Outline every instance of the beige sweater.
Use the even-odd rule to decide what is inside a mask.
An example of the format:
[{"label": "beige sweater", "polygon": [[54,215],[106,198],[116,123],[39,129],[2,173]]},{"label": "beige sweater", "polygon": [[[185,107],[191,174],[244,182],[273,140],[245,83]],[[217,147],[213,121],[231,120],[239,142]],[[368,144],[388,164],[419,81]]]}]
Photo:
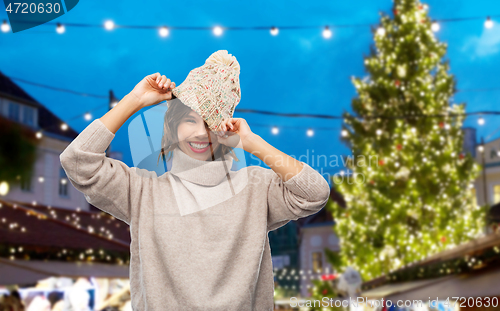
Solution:
[{"label": "beige sweater", "polygon": [[249,166],[236,171],[230,171],[233,158],[222,161],[201,161],[191,158],[179,149],[174,152],[171,170],[160,176],[143,169],[131,168],[122,162],[105,156],[105,151],[115,135],[97,118],[60,154],[61,164],[74,187],[84,194],[88,202],[128,224],[130,228],[131,240],[130,276],[132,304],[134,310],[205,310],[215,310],[262,311],[273,310],[274,281],[268,232],[284,225],[290,221],[316,213],[326,205],[330,190],[328,183],[320,174],[304,162],[300,172],[285,182],[272,170],[257,166]]}]

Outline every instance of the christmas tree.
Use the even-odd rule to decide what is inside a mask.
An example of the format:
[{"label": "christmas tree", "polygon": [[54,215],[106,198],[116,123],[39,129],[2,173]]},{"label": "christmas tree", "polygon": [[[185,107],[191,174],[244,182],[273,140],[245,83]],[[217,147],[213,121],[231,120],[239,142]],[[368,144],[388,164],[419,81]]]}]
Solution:
[{"label": "christmas tree", "polygon": [[347,208],[342,208],[333,202],[329,207],[336,221],[334,229],[340,239],[339,268],[350,266],[359,271],[365,281],[374,278],[480,235],[484,227],[484,207],[475,207],[472,203],[471,186],[481,170],[469,153],[464,153],[462,148],[463,134],[461,128],[464,118],[465,104],[456,104],[451,101],[456,90],[454,77],[449,72],[449,62],[444,59],[447,46],[435,38],[434,33],[439,27],[428,16],[428,6],[415,0],[394,0],[392,15],[382,14],[380,26],[374,29],[374,47],[364,61],[368,75],[363,78],[352,78],[358,96],[352,100],[352,114],[345,112],[342,139],[353,152],[346,160],[347,174],[333,176],[334,185],[347,201]]}]

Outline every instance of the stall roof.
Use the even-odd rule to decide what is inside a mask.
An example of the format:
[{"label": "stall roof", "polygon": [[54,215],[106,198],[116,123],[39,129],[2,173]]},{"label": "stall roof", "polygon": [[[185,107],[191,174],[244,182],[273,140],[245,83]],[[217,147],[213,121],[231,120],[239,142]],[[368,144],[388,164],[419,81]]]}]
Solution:
[{"label": "stall roof", "polygon": [[[423,266],[437,262],[442,262],[467,255],[479,254],[486,249],[496,246],[500,246],[500,232],[494,232],[466,242],[451,249],[448,249],[437,253],[404,267],[400,268],[393,272],[399,272],[417,266]],[[386,275],[384,275],[363,283],[363,287],[368,287],[379,286],[389,281]]]},{"label": "stall roof", "polygon": [[90,262],[74,262],[54,261],[32,260],[11,260],[0,257],[0,285],[25,284],[32,284],[42,279],[50,277],[72,277],[70,278],[85,277],[114,278],[129,278],[129,265],[125,264],[121,265],[115,264],[96,263]]},{"label": "stall roof", "polygon": [[370,299],[377,299],[384,298],[392,301],[403,300],[420,300],[425,301],[438,299],[441,300],[446,300],[446,298],[459,297],[485,297],[500,296],[500,267],[493,267],[479,270],[472,273],[452,275],[438,278],[408,282],[388,284],[371,290],[364,291],[361,296]]},{"label": "stall roof", "polygon": [[454,275],[450,278],[441,282],[436,282],[427,286],[418,288],[411,291],[396,293],[387,297],[387,298],[392,300],[405,299],[416,299],[426,301],[430,298],[433,299],[445,300],[449,297],[451,301],[453,297],[463,297],[467,298],[472,297],[496,297],[500,296],[500,267],[495,267],[493,268],[485,269],[472,273]]},{"label": "stall roof", "polygon": [[[111,232],[125,229],[126,225],[121,223],[121,228],[114,227],[121,222],[117,220],[111,221],[105,228],[101,220],[91,218],[87,213],[64,211],[52,209],[59,217],[55,219],[50,212],[45,211],[10,202],[0,199],[0,244],[29,246],[33,247],[51,249],[57,248],[80,249],[103,249],[125,253],[129,253],[130,242],[119,240],[113,235],[111,239],[101,232],[101,227]],[[69,213],[75,214],[77,218],[85,220],[79,228],[72,223],[61,218],[61,215],[65,216]],[[89,231],[88,226],[92,226],[93,231]]]},{"label": "stall roof", "polygon": [[369,290],[363,292],[361,296],[365,297],[369,299],[379,299],[383,298],[400,293],[405,293],[409,291],[428,286],[433,283],[440,282],[451,277],[450,275],[445,277],[407,282],[394,283],[388,284]]}]

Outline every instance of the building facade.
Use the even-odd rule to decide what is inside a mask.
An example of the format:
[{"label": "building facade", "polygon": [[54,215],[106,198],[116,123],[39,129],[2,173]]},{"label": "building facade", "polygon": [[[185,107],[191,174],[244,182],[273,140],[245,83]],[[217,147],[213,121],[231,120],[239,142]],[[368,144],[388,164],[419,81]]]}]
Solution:
[{"label": "building facade", "polygon": [[30,131],[41,133],[36,153],[36,160],[31,178],[19,178],[19,184],[9,185],[9,190],[2,198],[7,201],[18,202],[23,202],[31,204],[38,204],[71,209],[89,210],[89,205],[83,194],[75,189],[70,183],[60,163],[59,155],[78,134],[61,120],[6,76],[0,72],[0,117],[9,122],[13,122]]}]

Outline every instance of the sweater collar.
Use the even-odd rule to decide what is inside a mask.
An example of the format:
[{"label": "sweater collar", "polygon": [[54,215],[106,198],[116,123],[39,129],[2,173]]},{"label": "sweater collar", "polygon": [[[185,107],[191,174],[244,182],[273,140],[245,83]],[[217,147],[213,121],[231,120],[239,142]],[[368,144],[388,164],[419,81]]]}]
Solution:
[{"label": "sweater collar", "polygon": [[173,151],[173,155],[172,166],[170,172],[172,174],[183,180],[200,185],[207,186],[216,186],[224,180],[231,169],[233,162],[233,158],[228,154],[224,155],[225,161],[219,158],[214,161],[203,161],[195,159],[183,152],[180,148],[176,147]]}]

